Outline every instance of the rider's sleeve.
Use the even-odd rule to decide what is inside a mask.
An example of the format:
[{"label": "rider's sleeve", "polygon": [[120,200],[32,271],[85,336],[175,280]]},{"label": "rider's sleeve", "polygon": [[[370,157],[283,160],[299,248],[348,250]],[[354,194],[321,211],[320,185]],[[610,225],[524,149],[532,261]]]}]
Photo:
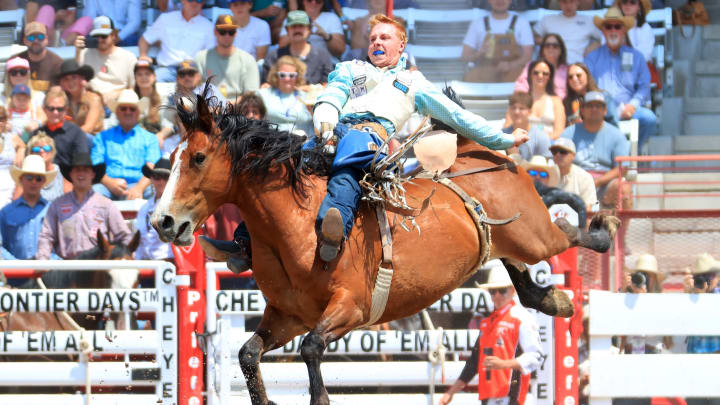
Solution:
[{"label": "rider's sleeve", "polygon": [[317,99],[316,106],[321,103],[328,103],[332,105],[340,112],[350,96],[350,90],[353,84],[353,77],[351,68],[351,64],[356,62],[344,62],[336,65],[335,69],[328,75],[328,84],[325,89]]},{"label": "rider's sleeve", "polygon": [[524,310],[521,317],[521,321],[519,329],[519,344],[523,353],[516,358],[522,369],[522,373],[526,375],[536,370],[541,366],[543,353],[540,340],[539,332],[539,328],[534,318]]},{"label": "rider's sleeve", "polygon": [[431,83],[427,81],[418,88],[415,95],[415,103],[417,110],[420,114],[427,115],[439,120],[456,130],[458,134],[470,139],[491,149],[498,150],[508,149],[514,145],[514,139],[512,135],[503,133],[501,129],[492,128],[485,119],[462,108],[447,97]]}]

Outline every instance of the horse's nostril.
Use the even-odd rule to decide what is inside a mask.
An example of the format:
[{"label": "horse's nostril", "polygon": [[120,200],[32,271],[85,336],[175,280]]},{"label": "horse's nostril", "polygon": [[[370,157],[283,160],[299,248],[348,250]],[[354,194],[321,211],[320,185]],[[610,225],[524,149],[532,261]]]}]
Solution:
[{"label": "horse's nostril", "polygon": [[168,230],[172,229],[174,225],[174,221],[172,217],[166,214],[163,218],[161,225],[162,229]]},{"label": "horse's nostril", "polygon": [[190,225],[190,223],[191,222],[187,221],[181,224],[178,230],[178,235],[182,235],[185,231]]}]

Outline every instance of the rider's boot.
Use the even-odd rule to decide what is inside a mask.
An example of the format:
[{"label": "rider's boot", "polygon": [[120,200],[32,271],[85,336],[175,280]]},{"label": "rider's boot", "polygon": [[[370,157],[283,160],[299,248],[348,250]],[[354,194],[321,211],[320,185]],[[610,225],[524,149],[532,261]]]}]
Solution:
[{"label": "rider's boot", "polygon": [[206,254],[216,260],[225,260],[229,268],[233,273],[238,274],[250,269],[251,265],[251,249],[250,241],[245,239],[239,238],[232,241],[217,240],[209,238],[203,235],[199,237],[200,244]]},{"label": "rider's boot", "polygon": [[320,236],[320,249],[319,247],[320,258],[327,263],[335,259],[341,249],[344,238],[344,223],[340,211],[336,208],[332,206],[326,213],[322,221]]}]

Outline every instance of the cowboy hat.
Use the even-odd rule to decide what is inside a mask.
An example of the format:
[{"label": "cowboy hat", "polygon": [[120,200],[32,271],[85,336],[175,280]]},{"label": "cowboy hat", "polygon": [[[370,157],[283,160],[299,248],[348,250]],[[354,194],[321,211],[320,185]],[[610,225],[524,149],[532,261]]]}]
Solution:
[{"label": "cowboy hat", "polygon": [[45,183],[51,183],[57,175],[57,171],[46,172],[45,167],[46,167],[44,159],[38,155],[29,155],[24,158],[22,165],[22,168],[18,168],[14,165],[10,167],[10,172],[11,176],[16,183],[20,185],[20,180],[21,176],[27,174],[40,175],[44,176],[46,180]]},{"label": "cowboy hat", "polygon": [[[528,172],[532,171],[536,171],[540,173],[544,172],[547,173],[547,185],[551,187],[556,187],[559,183],[559,170],[557,166],[551,166],[548,161],[548,159],[544,157],[539,155],[535,155],[528,161],[522,161],[520,165],[521,167],[525,168]],[[536,177],[532,175],[532,173],[531,176]]]},{"label": "cowboy hat", "polygon": [[156,174],[168,176],[170,175],[170,162],[168,158],[162,158],[156,162],[152,169],[147,163],[142,167],[142,172],[144,176],[149,178],[153,175]]},{"label": "cowboy hat", "polygon": [[[640,4],[645,15],[647,15],[652,9],[651,0],[640,0]],[[620,8],[620,6],[621,0],[615,0],[612,6]]]},{"label": "cowboy hat", "polygon": [[691,269],[692,274],[699,274],[711,272],[720,272],[720,261],[715,259],[708,253],[702,253],[696,257],[695,263]]},{"label": "cowboy hat", "polygon": [[58,80],[66,75],[75,74],[81,75],[86,81],[90,81],[94,76],[94,71],[92,67],[88,65],[79,66],[77,62],[73,58],[65,61],[61,64],[60,71],[56,74],[55,78]]},{"label": "cowboy hat", "polygon": [[68,165],[60,165],[60,171],[63,177],[71,183],[70,173],[72,168],[78,166],[86,166],[91,167],[95,174],[95,176],[92,182],[94,184],[99,183],[105,174],[106,167],[105,163],[101,163],[93,165],[89,153],[78,153],[73,155],[72,162]]},{"label": "cowboy hat", "polygon": [[651,254],[642,254],[637,260],[632,272],[641,271],[655,274],[659,273],[658,267],[657,260],[655,256]]},{"label": "cowboy hat", "polygon": [[489,268],[489,274],[487,282],[483,284],[475,283],[478,288],[488,289],[510,287],[514,286],[510,278],[506,269],[500,260],[496,259],[486,263],[485,268]]},{"label": "cowboy hat", "polygon": [[593,21],[598,29],[602,29],[603,24],[608,21],[618,21],[625,25],[626,29],[632,29],[635,25],[635,18],[628,16],[624,16],[619,8],[615,7],[610,7],[606,13],[604,17],[594,16]]}]

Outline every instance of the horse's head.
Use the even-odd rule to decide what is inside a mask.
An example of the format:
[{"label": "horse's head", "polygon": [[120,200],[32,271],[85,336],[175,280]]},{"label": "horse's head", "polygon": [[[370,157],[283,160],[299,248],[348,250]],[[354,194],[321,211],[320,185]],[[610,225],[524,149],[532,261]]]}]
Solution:
[{"label": "horse's head", "polygon": [[226,145],[220,142],[219,131],[216,121],[216,113],[211,111],[213,99],[208,99],[208,85],[205,90],[193,103],[186,98],[178,98],[176,102],[177,115],[184,130],[181,142],[171,156],[171,171],[167,185],[150,221],[162,240],[180,245],[188,245],[192,243],[194,230],[203,223],[208,216],[221,205],[220,196],[226,195],[230,185],[230,159],[226,151]]}]

